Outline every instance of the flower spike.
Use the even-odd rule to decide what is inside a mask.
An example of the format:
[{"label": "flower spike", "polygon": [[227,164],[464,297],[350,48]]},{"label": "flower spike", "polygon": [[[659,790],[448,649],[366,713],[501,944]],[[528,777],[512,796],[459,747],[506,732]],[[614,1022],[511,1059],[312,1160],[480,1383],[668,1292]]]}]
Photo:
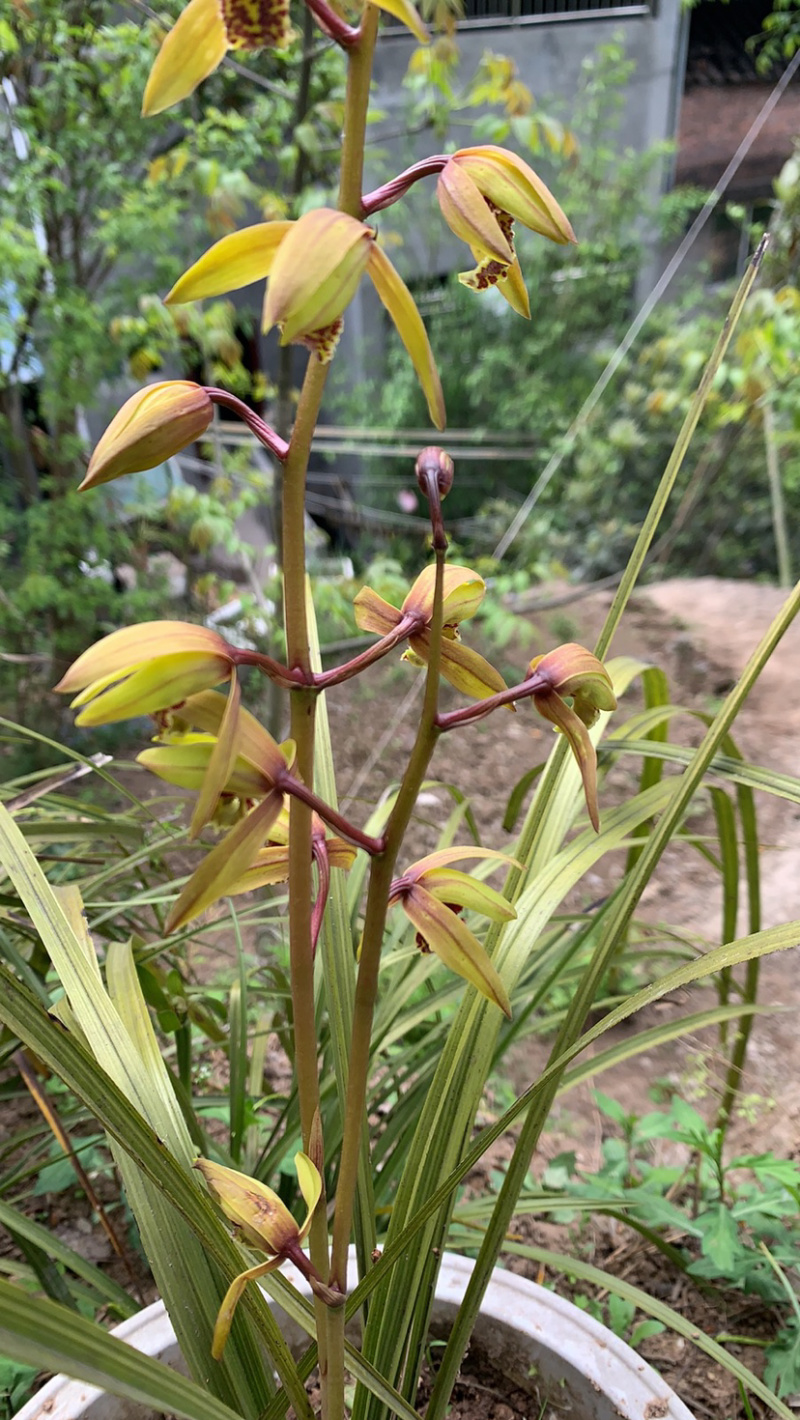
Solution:
[{"label": "flower spike", "polygon": [[515,909],[495,890],[450,866],[453,862],[469,858],[493,859],[508,864],[514,862],[506,855],[489,849],[458,847],[434,853],[411,865],[401,877],[391,884],[389,904],[399,903],[417,931],[417,942],[421,950],[435,952],[449,969],[466,980],[511,1018],[511,1009],[508,995],[502,981],[481,944],[458,915],[464,907],[474,910],[494,921],[506,922],[515,919]]}]

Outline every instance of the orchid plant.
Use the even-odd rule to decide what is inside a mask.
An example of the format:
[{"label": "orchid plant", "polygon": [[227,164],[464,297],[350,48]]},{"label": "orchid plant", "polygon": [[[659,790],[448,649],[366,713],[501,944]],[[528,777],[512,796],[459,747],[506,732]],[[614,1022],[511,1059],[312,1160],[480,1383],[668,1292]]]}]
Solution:
[{"label": "orchid plant", "polygon": [[[648,850],[655,859],[683,814],[684,800],[655,776],[630,808],[612,811],[606,840],[599,836],[596,742],[621,691],[642,668],[602,660],[656,524],[648,527],[597,654],[573,643],[536,655],[514,686],[460,636],[487,591],[478,573],[449,561],[444,506],[455,475],[453,461],[438,445],[420,452],[415,475],[430,516],[432,557],[397,608],[366,587],[355,598],[355,622],[377,640],[349,662],[323,672],[317,662],[306,574],[304,518],[306,471],[327,377],[349,304],[365,274],[372,282],[414,365],[436,429],[446,426],[441,387],[424,325],[411,294],[382,248],[371,220],[419,182],[435,176],[441,214],[476,262],[460,279],[476,293],[493,286],[524,319],[531,311],[514,244],[515,222],[561,245],[576,239],[556,199],[522,158],[492,144],[431,156],[365,195],[363,165],[372,62],[381,10],[405,24],[422,43],[428,35],[410,0],[368,0],[351,24],[335,0],[304,0],[323,36],[344,53],[347,78],[338,204],[228,234],[198,258],[165,298],[172,304],[201,300],[265,279],[264,328],[310,352],[288,442],[229,393],[179,380],[148,386],[126,402],[93,451],[83,489],[154,466],[203,436],[219,403],[236,413],[281,469],[285,664],[197,625],[168,620],[117,630],[86,650],[59,682],[87,730],[137,716],[153,717],[155,740],[138,755],[141,766],[195,797],[188,834],[210,847],[171,903],[164,931],[182,935],[216,904],[268,884],[288,883],[292,1051],[299,1111],[297,1137],[287,1136],[307,1214],[301,1225],[268,1184],[197,1153],[162,1061],[137,981],[132,949],[112,942],[103,986],[74,895],[58,897],[0,819],[8,869],[64,980],[63,1030],[27,1009],[9,978],[0,1013],[73,1087],[106,1127],[192,1375],[216,1400],[215,1416],[312,1416],[303,1381],[318,1362],[323,1420],[412,1416],[433,1281],[457,1182],[470,1167],[472,1129],[502,1020],[513,1017],[513,995],[532,941],[565,891],[598,856],[661,813]],[[385,1255],[377,1248],[367,1121],[375,1021],[387,928],[401,913],[410,922],[421,961],[434,957],[455,982],[454,1015],[395,1193]],[[405,837],[439,740],[498,712],[499,720],[528,705],[556,730],[554,749],[514,857],[483,847],[449,845],[409,863]],[[320,710],[325,695],[398,650],[425,678],[417,734],[401,779],[365,828],[340,812]],[[489,1271],[495,1262],[550,1101],[577,1044],[593,990],[653,866],[644,853],[634,888],[602,910],[605,936],[556,1043],[552,1066],[517,1106],[525,1127],[431,1401],[430,1416],[442,1417]],[[285,45],[290,31],[288,0],[192,0],[162,44],[144,95],[145,114],[180,104],[231,50]],[[243,705],[240,672],[248,666],[278,685],[288,696],[290,736],[279,744]],[[326,1137],[321,1089],[320,999],[332,1023],[341,1127],[337,1138]],[[314,1339],[302,1362],[293,1362],[255,1283],[263,1278]],[[149,1402],[198,1419],[196,1392],[159,1388],[150,1373]],[[696,787],[731,721],[722,719],[710,732],[684,788]],[[345,1339],[345,1319],[370,1297],[361,1353]],[[295,1263],[311,1288],[314,1313],[279,1271],[284,1262]],[[356,938],[342,924],[341,887],[351,874]],[[583,803],[589,820],[568,850],[560,848]],[[355,1235],[360,1285],[348,1296],[348,1255]],[[442,678],[466,700],[458,709],[440,708]],[[484,879],[500,866],[507,871],[502,892]],[[662,507],[681,462],[678,457],[659,494]],[[344,1387],[348,1370],[356,1379],[355,1397]]]}]

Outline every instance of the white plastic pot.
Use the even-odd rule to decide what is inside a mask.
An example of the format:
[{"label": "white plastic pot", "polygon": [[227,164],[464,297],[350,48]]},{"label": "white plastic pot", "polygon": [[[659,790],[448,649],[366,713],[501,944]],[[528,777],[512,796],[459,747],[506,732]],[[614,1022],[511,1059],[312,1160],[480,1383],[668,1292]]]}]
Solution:
[{"label": "white plastic pot", "polygon": [[[511,1379],[514,1387],[531,1391],[530,1415],[540,1415],[543,1399],[552,1397],[558,1414],[567,1413],[571,1420],[693,1420],[691,1412],[650,1366],[614,1334],[569,1301],[513,1273],[497,1267],[487,1290],[471,1346]],[[141,1420],[143,1407],[63,1376],[55,1376],[17,1415],[14,1420]],[[158,1301],[115,1328],[113,1334],[153,1357],[175,1366],[181,1364],[174,1333],[162,1303]],[[447,1252],[442,1261],[432,1319],[433,1333],[446,1336],[465,1291],[474,1264],[469,1260]],[[271,1302],[289,1344],[300,1352],[308,1338]],[[301,1291],[308,1291],[302,1278],[289,1267],[286,1272]],[[355,1259],[351,1257],[349,1287],[356,1285]]]}]

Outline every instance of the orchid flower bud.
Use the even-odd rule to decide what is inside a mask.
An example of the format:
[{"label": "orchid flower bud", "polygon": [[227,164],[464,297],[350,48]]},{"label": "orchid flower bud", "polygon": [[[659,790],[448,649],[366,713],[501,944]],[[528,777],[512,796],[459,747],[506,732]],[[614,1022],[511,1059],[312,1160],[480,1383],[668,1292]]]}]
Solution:
[{"label": "orchid flower bud", "polygon": [[80,489],[84,490],[110,481],[126,474],[148,470],[177,454],[205,433],[213,419],[213,404],[205,388],[188,381],[168,381],[145,387],[129,398],[116,415],[96,446]]}]

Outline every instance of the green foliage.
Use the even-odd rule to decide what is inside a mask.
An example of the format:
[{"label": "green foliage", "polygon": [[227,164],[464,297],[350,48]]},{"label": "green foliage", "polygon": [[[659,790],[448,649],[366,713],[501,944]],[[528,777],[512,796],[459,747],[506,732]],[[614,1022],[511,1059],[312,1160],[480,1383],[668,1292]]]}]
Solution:
[{"label": "green foliage", "polygon": [[[800,1171],[796,1164],[773,1154],[723,1156],[723,1131],[708,1125],[702,1115],[679,1095],[672,1098],[669,1108],[639,1116],[627,1113],[612,1097],[596,1091],[597,1106],[613,1128],[602,1143],[603,1163],[595,1173],[577,1169],[575,1154],[562,1154],[551,1162],[542,1180],[545,1188],[581,1203],[584,1199],[595,1212],[609,1211],[668,1243],[689,1277],[759,1297],[781,1317],[780,1332],[766,1348],[767,1382],[783,1397],[796,1389],[800,1372],[800,1316],[784,1272],[800,1265],[800,1226],[798,1222]],[[661,1140],[683,1147],[680,1162],[662,1163],[654,1146]]]},{"label": "green foliage", "polygon": [[[548,144],[544,175],[579,235],[578,247],[558,247],[526,232],[517,233],[516,243],[525,280],[534,294],[530,323],[519,320],[496,290],[477,297],[454,279],[425,291],[424,283],[417,284],[443,383],[450,425],[505,434],[516,431],[537,451],[535,468],[523,461],[469,462],[470,480],[457,481],[447,503],[450,519],[477,514],[489,487],[493,498],[518,500],[563,433],[597,377],[605,352],[629,319],[635,283],[648,242],[677,230],[697,198],[693,191],[657,198],[657,177],[669,150],[662,146],[641,154],[620,150],[615,138],[634,66],[617,40],[586,60],[568,122],[573,143],[554,152]],[[393,427],[424,424],[424,408],[406,362],[390,349],[388,378],[355,393],[347,416]],[[413,209],[423,230],[438,231],[438,214]],[[480,526],[470,551],[490,552],[493,545]],[[381,489],[369,489],[370,462],[366,460],[365,499],[379,504]],[[402,483],[401,465],[383,458],[375,471],[381,477],[394,467]]]}]

